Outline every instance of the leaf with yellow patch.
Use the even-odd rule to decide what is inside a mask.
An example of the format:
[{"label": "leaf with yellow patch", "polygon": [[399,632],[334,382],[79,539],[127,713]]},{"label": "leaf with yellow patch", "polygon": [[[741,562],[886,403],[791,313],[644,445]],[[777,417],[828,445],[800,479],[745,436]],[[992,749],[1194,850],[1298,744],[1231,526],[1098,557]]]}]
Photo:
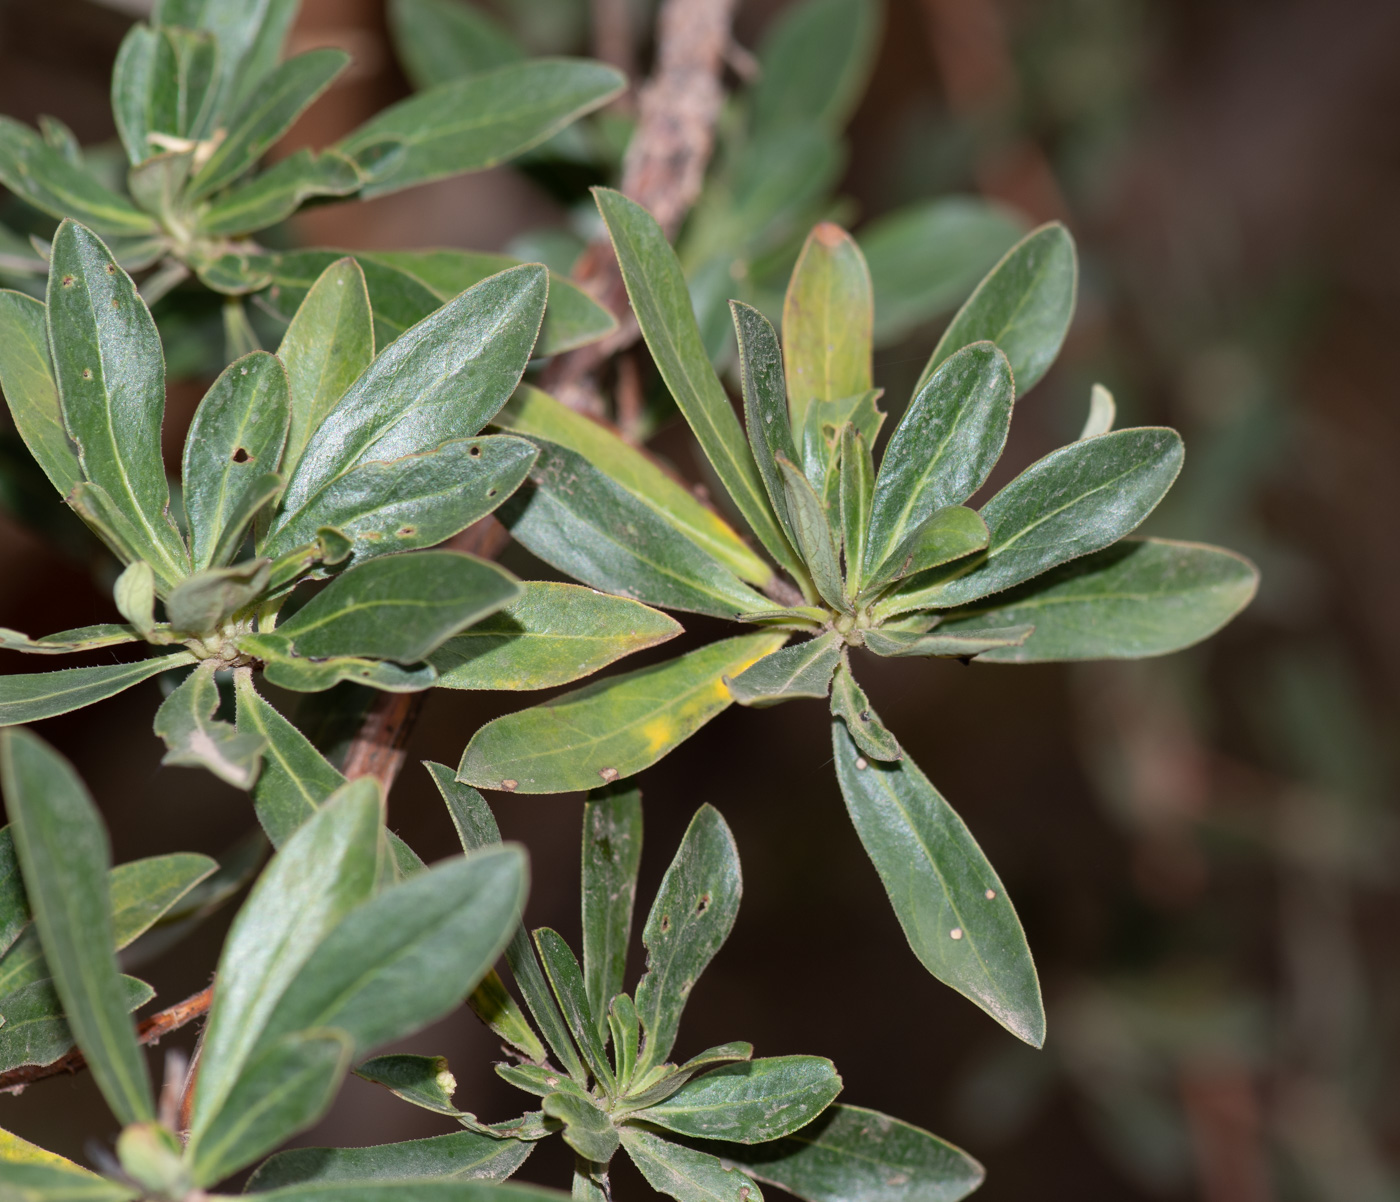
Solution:
[{"label": "leaf with yellow patch", "polygon": [[464,752],[456,779],[475,787],[538,794],[587,789],[632,775],[656,762],[734,701],[724,682],[783,645],[788,636],[786,632],[765,632],[719,641],[671,661],[615,677],[563,695],[543,705],[498,718],[477,731]]}]

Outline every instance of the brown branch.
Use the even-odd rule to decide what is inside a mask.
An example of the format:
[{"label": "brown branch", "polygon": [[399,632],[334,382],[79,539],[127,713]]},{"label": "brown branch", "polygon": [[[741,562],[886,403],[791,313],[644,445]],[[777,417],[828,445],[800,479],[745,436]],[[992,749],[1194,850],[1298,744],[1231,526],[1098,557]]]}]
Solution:
[{"label": "brown branch", "polygon": [[[714,129],[723,99],[721,77],[731,42],[730,25],[736,0],[665,0],[658,18],[656,67],[638,95],[638,123],[624,162],[621,191],[650,211],[672,239],[699,195],[714,143]],[[575,268],[574,279],[618,318],[619,327],[609,338],[557,357],[544,374],[544,387],[567,405],[599,416],[603,408],[590,378],[612,355],[634,343],[639,335],[610,243],[604,235],[585,250]]]},{"label": "brown branch", "polygon": [[[139,1043],[144,1046],[154,1045],[166,1035],[205,1015],[209,1009],[213,996],[213,984],[198,993],[141,1021],[137,1029]],[[83,1053],[75,1048],[49,1065],[41,1066],[22,1066],[0,1074],[0,1092],[19,1093],[28,1085],[39,1080],[67,1073],[75,1073],[87,1066]]]}]

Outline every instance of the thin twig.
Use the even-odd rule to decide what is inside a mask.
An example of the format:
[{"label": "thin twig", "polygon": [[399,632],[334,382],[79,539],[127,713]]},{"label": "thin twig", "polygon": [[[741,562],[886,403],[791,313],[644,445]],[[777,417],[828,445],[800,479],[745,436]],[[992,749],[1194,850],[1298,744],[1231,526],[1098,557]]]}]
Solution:
[{"label": "thin twig", "polygon": [[[212,1001],[214,986],[210,985],[198,993],[141,1021],[137,1030],[139,1044],[147,1046],[155,1044],[166,1035],[205,1015]],[[0,1074],[0,1091],[18,1093],[35,1081],[67,1073],[76,1073],[88,1065],[81,1051],[74,1049],[49,1065],[43,1066],[23,1066]]]}]

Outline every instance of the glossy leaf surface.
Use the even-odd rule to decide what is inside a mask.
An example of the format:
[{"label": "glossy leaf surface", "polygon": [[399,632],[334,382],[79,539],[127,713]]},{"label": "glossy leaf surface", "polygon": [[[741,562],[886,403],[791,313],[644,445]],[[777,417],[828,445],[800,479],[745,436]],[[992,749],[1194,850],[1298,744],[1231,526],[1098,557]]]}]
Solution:
[{"label": "glossy leaf surface", "polygon": [[983,550],[989,545],[990,533],[986,523],[976,511],[963,506],[953,505],[934,511],[906,535],[903,541],[894,548],[865,584],[865,592],[871,593],[894,581],[956,560]]},{"label": "glossy leaf surface", "polygon": [[719,1067],[691,1080],[664,1101],[648,1108],[643,1115],[646,1121],[682,1135],[745,1144],[759,1144],[790,1134],[810,1122],[834,1100],[843,1084],[830,1060],[809,1056],[784,1056],[747,1061]]},{"label": "glossy leaf surface", "polygon": [[49,353],[45,304],[20,292],[5,290],[0,291],[0,381],[14,424],[30,453],[61,495],[66,496],[82,478],[76,449],[65,429]]},{"label": "glossy leaf surface", "polygon": [[0,677],[0,725],[7,726],[32,722],[81,708],[117,694],[144,680],[168,670],[194,664],[196,658],[186,651],[123,664],[107,665],[91,668],[72,668],[49,672]]},{"label": "glossy leaf surface", "polygon": [[842,721],[835,720],[832,729],[838,780],[854,825],[882,881],[913,952],[933,975],[970,999],[1017,1036],[1038,1048],[1044,1040],[1045,1024],[1038,980],[1022,928],[1003,886],[963,822],[908,757],[896,762],[864,760]]},{"label": "glossy leaf surface", "polygon": [[831,680],[841,657],[841,639],[833,631],[812,639],[782,648],[757,662],[738,676],[725,681],[729,691],[741,705],[762,706],[800,697],[825,698],[830,690]]},{"label": "glossy leaf surface", "polygon": [[618,676],[566,694],[537,707],[501,717],[480,728],[464,750],[457,779],[481,788],[532,793],[569,792],[628,777],[651,765],[728,706],[733,700],[722,678],[735,675],[784,643],[786,634],[758,633],[716,642],[668,662]]},{"label": "glossy leaf surface", "polygon": [[[441,299],[420,280],[365,255],[355,255],[363,273],[372,309],[374,337],[380,351],[441,306]],[[311,289],[326,269],[348,256],[345,251],[308,249],[258,256],[254,263],[270,285],[259,296],[259,301],[284,320],[291,321]]]},{"label": "glossy leaf surface", "polygon": [[608,1038],[607,1016],[614,996],[623,991],[642,845],[642,803],[640,790],[627,784],[590,791],[584,807],[581,864],[583,967],[587,999],[600,1041]]}]

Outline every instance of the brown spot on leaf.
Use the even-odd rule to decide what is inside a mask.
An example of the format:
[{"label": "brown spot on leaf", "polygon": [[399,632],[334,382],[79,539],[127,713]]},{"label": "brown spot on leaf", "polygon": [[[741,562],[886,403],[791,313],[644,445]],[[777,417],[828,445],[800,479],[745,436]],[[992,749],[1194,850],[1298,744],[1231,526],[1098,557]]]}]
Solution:
[{"label": "brown spot on leaf", "polygon": [[517,780],[507,778],[501,781],[501,789],[508,792],[512,792],[516,790],[518,786]]},{"label": "brown spot on leaf", "polygon": [[606,783],[610,783],[618,779],[619,773],[617,769],[613,767],[606,767],[599,770],[599,775]]},{"label": "brown spot on leaf", "polygon": [[837,225],[831,222],[822,222],[816,226],[813,232],[813,237],[816,242],[826,248],[833,248],[841,244],[846,238],[845,232]]}]

